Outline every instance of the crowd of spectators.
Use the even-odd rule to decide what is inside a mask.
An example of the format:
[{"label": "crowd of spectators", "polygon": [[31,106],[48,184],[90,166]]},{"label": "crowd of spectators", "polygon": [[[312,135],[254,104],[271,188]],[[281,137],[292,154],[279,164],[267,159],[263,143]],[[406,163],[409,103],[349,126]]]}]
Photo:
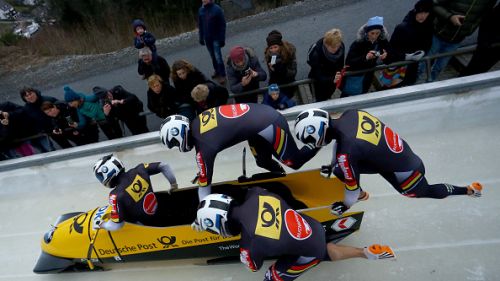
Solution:
[{"label": "crowd of spectators", "polygon": [[[391,35],[384,25],[384,19],[379,16],[370,17],[359,29],[356,40],[346,49],[341,29],[334,28],[326,32],[324,36],[311,45],[307,53],[307,62],[315,101],[329,100],[336,91],[341,91],[340,98],[370,92],[374,79],[379,81],[384,89],[411,85],[423,79],[425,67],[421,60],[423,56],[454,50],[465,37],[472,34],[479,25],[478,47],[469,65],[461,75],[469,75],[486,71],[499,60],[499,47],[491,47],[500,40],[495,28],[500,18],[499,4],[494,0],[460,0],[454,1],[432,0],[419,0],[395,28]],[[170,67],[166,59],[157,53],[154,35],[146,29],[144,21],[138,19],[133,21],[134,45],[139,51],[138,72],[140,78],[147,81],[147,109],[161,119],[173,114],[181,114],[193,120],[196,115],[208,108],[233,102],[229,97],[229,91],[234,94],[234,103],[259,103],[258,90],[267,79],[268,89],[260,101],[280,111],[297,104],[296,87],[280,87],[295,81],[297,70],[296,46],[283,39],[283,34],[277,30],[270,31],[265,39],[266,46],[263,59],[267,72],[261,65],[257,52],[251,48],[240,45],[231,47],[224,61],[221,51],[225,44],[226,23],[222,9],[211,0],[203,0],[198,19],[199,42],[207,47],[215,70],[210,79],[186,59],[177,60]],[[37,89],[26,87],[20,90],[20,96],[25,103],[24,107],[7,101],[0,104],[0,160],[19,157],[97,142],[100,130],[109,140],[123,137],[125,125],[132,135],[149,132],[142,100],[118,84],[111,89],[95,86],[90,94],[81,93],[68,86],[63,86],[64,102],[43,94]],[[449,57],[434,60],[428,81],[434,81],[448,62]],[[386,65],[398,61],[415,61],[403,66],[392,67],[376,72],[366,70],[382,64]],[[346,75],[346,71],[363,71],[353,75]],[[237,95],[249,91],[253,93]]]}]

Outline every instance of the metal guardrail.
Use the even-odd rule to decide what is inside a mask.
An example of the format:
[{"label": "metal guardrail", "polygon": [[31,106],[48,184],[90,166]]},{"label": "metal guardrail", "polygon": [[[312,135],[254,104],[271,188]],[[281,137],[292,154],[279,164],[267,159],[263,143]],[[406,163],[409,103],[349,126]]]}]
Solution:
[{"label": "metal guardrail", "polygon": [[[436,82],[377,92],[370,94],[356,96],[316,103],[296,106],[282,112],[283,115],[289,120],[293,120],[301,111],[311,108],[321,108],[330,111],[343,111],[353,108],[366,108],[403,102],[444,95],[461,93],[476,89],[491,87],[496,86],[500,86],[500,71],[496,71],[477,75],[457,78]],[[4,161],[0,162],[0,172],[21,168],[44,164],[98,154],[123,150],[153,144],[159,144],[158,131],[148,133],[76,147]]]}]

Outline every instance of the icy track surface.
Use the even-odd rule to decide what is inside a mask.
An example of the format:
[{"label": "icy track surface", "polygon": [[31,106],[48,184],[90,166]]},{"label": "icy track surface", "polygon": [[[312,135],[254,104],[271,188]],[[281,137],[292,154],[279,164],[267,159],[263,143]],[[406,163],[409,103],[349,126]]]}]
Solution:
[{"label": "icy track surface", "polygon": [[[361,247],[373,243],[387,243],[394,247],[398,256],[396,261],[370,261],[359,259],[333,263],[325,262],[304,275],[300,280],[458,280],[500,280],[500,218],[499,162],[500,158],[500,109],[499,87],[466,94],[448,96],[369,109],[408,141],[412,148],[425,162],[429,183],[446,182],[463,186],[479,179],[485,186],[484,196],[478,199],[465,196],[450,197],[444,200],[410,199],[397,194],[380,176],[362,176],[361,185],[372,195],[369,201],[354,205],[353,210],[365,210],[365,216],[360,231],[340,243]],[[98,184],[91,171],[91,166],[100,155],[40,166],[0,173],[0,213],[2,220],[0,228],[0,280],[7,280],[256,280],[262,280],[270,261],[257,273],[250,273],[239,263],[213,266],[201,265],[202,260],[191,260],[129,263],[107,266],[112,269],[106,272],[70,273],[55,275],[35,275],[32,270],[40,251],[39,244],[43,234],[61,213],[83,211],[106,204],[107,190]],[[196,171],[194,153],[182,154],[177,151],[166,151],[158,144],[117,153],[129,168],[141,162],[166,161],[172,165],[182,186],[188,186]],[[241,173],[241,151],[244,145],[238,145],[220,154],[216,160],[215,181],[237,178]],[[330,161],[330,150],[325,149],[304,168],[315,168]],[[163,190],[167,183],[161,176],[156,176],[153,183],[157,190]],[[249,173],[258,171],[251,156],[246,156]]]}]

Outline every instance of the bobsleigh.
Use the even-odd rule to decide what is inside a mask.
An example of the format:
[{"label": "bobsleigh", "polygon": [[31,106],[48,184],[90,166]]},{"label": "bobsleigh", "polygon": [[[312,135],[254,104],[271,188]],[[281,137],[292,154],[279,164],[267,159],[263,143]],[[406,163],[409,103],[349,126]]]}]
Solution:
[{"label": "bobsleigh", "polygon": [[[164,226],[151,226],[127,223],[119,230],[110,232],[103,229],[95,230],[92,225],[110,213],[108,206],[95,208],[86,212],[77,212],[61,215],[41,239],[41,253],[33,270],[36,273],[54,273],[66,271],[85,271],[104,268],[102,264],[122,262],[191,258],[204,258],[211,261],[239,256],[239,236],[227,238],[205,232],[196,232],[189,227],[195,218],[198,202],[197,187],[180,188],[171,194],[160,192],[155,193],[164,218]],[[340,217],[330,214],[329,205],[333,202],[342,200],[345,186],[337,178],[327,179],[320,176],[319,170],[311,170],[281,175],[270,173],[256,174],[249,178],[242,176],[237,180],[213,184],[213,193],[221,193],[229,195],[238,200],[242,200],[248,187],[259,186],[279,195],[293,208],[316,219],[324,225],[327,241],[339,241],[359,229],[363,216],[363,212],[347,213]]]}]

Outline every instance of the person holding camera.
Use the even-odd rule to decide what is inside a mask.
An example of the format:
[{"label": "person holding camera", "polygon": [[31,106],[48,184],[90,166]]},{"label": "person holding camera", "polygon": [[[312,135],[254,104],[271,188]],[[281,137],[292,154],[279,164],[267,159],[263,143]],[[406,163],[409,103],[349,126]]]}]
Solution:
[{"label": "person holding camera", "polygon": [[122,86],[118,85],[108,90],[105,88],[97,86],[93,88],[93,92],[100,100],[103,105],[103,110],[105,115],[113,117],[125,123],[125,124],[132,134],[135,135],[149,132],[147,125],[146,117],[140,114],[143,112],[143,104],[136,95],[126,91]]},{"label": "person holding camera", "polygon": [[[265,52],[265,61],[266,61],[269,73],[269,85],[274,84],[282,85],[294,82],[297,71],[296,49],[295,46],[287,41],[282,41],[282,35],[278,30],[273,30],[268,35],[266,39],[267,45]],[[292,98],[295,92],[295,87],[291,88],[285,88],[280,91],[289,98]]]},{"label": "person holding camera", "polygon": [[56,102],[44,101],[41,106],[41,110],[52,120],[52,125],[51,138],[62,148],[69,148],[75,146],[70,142],[72,142],[77,146],[97,142],[98,140],[98,129],[97,124],[88,122],[86,126],[80,129],[77,129],[78,125],[78,115],[77,111],[66,103],[62,102]]},{"label": "person holding camera", "polygon": [[[368,22],[359,29],[357,39],[351,45],[346,58],[346,65],[349,71],[354,71],[372,68],[380,64],[389,64],[391,51],[390,45],[388,40],[389,36],[388,32],[383,23],[383,17],[376,16],[369,19]],[[342,92],[342,97],[357,95],[368,92],[374,76],[374,71],[356,75],[350,75],[345,78],[345,83]]]},{"label": "person holding camera", "polygon": [[[251,90],[255,90],[259,88],[259,82],[267,80],[267,74],[260,65],[258,58],[253,49],[247,47],[235,46],[231,50],[228,58],[226,62],[226,66],[227,76],[231,92],[235,94],[246,92]],[[255,92],[254,94],[235,97],[235,103],[257,103],[258,99],[258,96]]]}]

